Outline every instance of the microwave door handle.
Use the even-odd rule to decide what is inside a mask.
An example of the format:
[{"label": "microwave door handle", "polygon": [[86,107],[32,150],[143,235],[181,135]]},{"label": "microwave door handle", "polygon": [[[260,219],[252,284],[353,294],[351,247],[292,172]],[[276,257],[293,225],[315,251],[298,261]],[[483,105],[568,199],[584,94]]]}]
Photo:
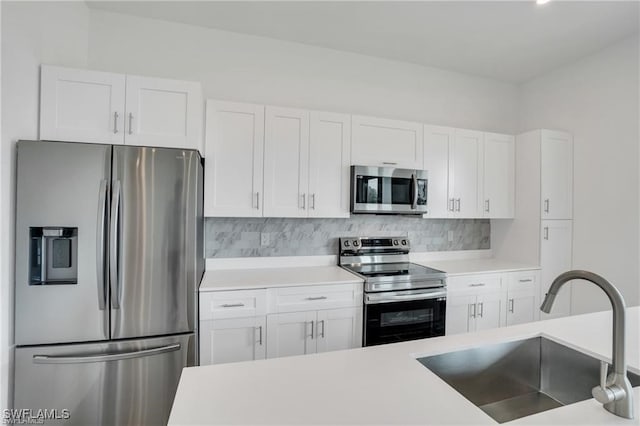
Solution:
[{"label": "microwave door handle", "polygon": [[413,210],[417,209],[418,193],[418,184],[417,177],[416,173],[411,175],[413,192],[412,197],[412,202],[411,209]]}]

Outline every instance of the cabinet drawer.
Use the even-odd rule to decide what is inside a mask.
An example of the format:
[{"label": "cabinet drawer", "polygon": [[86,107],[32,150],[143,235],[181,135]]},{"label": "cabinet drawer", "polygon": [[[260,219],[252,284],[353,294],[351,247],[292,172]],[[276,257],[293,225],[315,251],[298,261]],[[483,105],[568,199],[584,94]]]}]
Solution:
[{"label": "cabinet drawer", "polygon": [[268,290],[269,312],[292,312],[325,309],[348,307],[361,306],[363,302],[363,287],[362,283],[355,283],[353,284],[344,284],[292,287],[276,288]]},{"label": "cabinet drawer", "polygon": [[508,278],[506,281],[507,283],[507,289],[509,292],[518,291],[526,291],[535,292],[539,281],[540,273],[537,269],[530,271],[514,272],[507,274]]},{"label": "cabinet drawer", "polygon": [[479,274],[476,275],[452,276],[447,278],[447,286],[449,291],[469,291],[480,292],[501,290],[502,286],[501,274]]},{"label": "cabinet drawer", "polygon": [[204,292],[200,294],[200,320],[215,319],[222,319],[248,317],[266,314],[266,309],[267,293],[265,289],[257,290],[242,290],[234,291]]}]

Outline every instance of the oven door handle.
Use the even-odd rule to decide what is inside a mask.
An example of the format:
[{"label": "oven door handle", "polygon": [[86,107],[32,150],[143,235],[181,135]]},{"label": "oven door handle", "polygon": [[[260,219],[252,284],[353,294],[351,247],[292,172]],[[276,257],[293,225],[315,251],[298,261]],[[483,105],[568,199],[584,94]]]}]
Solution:
[{"label": "oven door handle", "polygon": [[409,291],[385,292],[369,294],[365,295],[364,304],[374,304],[398,302],[404,302],[418,300],[423,300],[445,298],[446,296],[446,289],[440,289],[435,291],[432,290],[428,291]]}]

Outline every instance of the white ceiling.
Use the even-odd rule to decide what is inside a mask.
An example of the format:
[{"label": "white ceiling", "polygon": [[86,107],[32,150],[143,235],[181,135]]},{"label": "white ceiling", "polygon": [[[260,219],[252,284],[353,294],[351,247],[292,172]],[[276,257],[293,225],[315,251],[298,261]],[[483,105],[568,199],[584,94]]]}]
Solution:
[{"label": "white ceiling", "polygon": [[639,31],[640,2],[634,1],[563,2],[555,1],[538,7],[533,0],[524,1],[480,2],[476,1],[404,2],[395,1],[363,2],[348,1],[336,2],[309,1],[295,2],[247,1],[226,2],[208,1],[86,1],[93,8],[285,40],[441,68],[513,82],[521,82],[592,53],[616,41]]}]

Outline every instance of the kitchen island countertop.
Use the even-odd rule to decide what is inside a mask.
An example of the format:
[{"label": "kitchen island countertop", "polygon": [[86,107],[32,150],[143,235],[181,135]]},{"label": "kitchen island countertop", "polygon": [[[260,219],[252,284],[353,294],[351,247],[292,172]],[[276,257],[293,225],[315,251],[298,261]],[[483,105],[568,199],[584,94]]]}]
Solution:
[{"label": "kitchen island countertop", "polygon": [[[495,343],[523,339],[542,335],[596,357],[610,360],[612,347],[611,310],[476,332],[371,347],[309,355],[248,362],[186,368],[183,372],[169,421],[170,425],[236,424],[328,424],[335,425],[358,424],[497,424],[494,420],[419,363],[415,358]],[[592,399],[515,420],[510,424],[637,424],[640,407],[640,390],[634,388],[636,420],[626,420],[605,411],[599,403]],[[640,307],[627,309],[627,362],[631,371],[640,374]]]}]

